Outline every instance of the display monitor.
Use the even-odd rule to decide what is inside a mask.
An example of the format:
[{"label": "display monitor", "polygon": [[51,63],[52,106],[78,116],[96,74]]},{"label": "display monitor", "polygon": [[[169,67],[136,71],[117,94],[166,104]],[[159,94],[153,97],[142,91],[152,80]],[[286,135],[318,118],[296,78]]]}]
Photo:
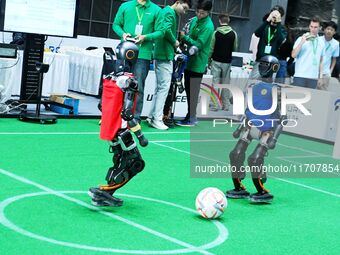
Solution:
[{"label": "display monitor", "polygon": [[60,1],[52,0],[0,0],[1,4],[0,15],[0,28],[2,31],[13,32],[19,32],[37,34],[65,37],[76,37],[77,35],[76,31],[78,18],[79,0],[58,0]]}]

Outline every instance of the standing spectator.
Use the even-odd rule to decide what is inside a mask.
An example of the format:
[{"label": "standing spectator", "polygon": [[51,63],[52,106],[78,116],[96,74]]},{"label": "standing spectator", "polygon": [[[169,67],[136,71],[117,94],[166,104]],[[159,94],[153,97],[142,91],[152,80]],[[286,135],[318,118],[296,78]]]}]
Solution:
[{"label": "standing spectator", "polygon": [[143,107],[144,91],[145,81],[149,71],[152,55],[153,41],[164,36],[162,25],[162,18],[160,14],[161,8],[149,0],[132,0],[121,5],[114,20],[112,27],[114,31],[122,40],[126,40],[129,38],[135,38],[136,42],[139,46],[139,52],[138,59],[133,72],[138,82],[138,88],[139,92],[135,112],[135,118],[140,122],[140,117]]},{"label": "standing spectator", "polygon": [[286,32],[281,24],[281,19],[284,15],[284,10],[282,6],[276,5],[271,9],[270,13],[266,19],[263,23],[255,32],[255,36],[260,38],[257,48],[256,61],[253,68],[252,72],[250,74],[250,79],[256,79],[261,77],[258,69],[259,63],[259,59],[266,55],[270,55],[278,57],[278,50],[281,45],[284,41],[287,35]]},{"label": "standing spectator", "polygon": [[[252,52],[252,61],[254,62],[256,59],[258,45],[260,38],[255,35],[255,33],[253,33],[251,37],[249,48],[249,51]],[[269,13],[268,13],[264,15],[262,19],[262,22],[266,22],[267,18],[269,17]]]},{"label": "standing spectator", "polygon": [[189,33],[185,34],[182,30],[181,35],[181,39],[186,43],[189,48],[193,46],[197,47],[198,51],[197,53],[190,57],[184,74],[185,80],[185,89],[187,97],[188,112],[184,120],[178,122],[177,124],[183,126],[195,126],[197,123],[196,111],[202,78],[207,66],[211,40],[214,30],[214,25],[209,15],[212,8],[212,1],[208,0],[198,0],[196,11],[196,16],[192,20],[189,27]]},{"label": "standing spectator", "polygon": [[[228,14],[222,14],[219,17],[220,28],[219,26],[213,34],[210,49],[209,60],[213,77],[213,85],[220,84],[230,84],[230,76],[232,56],[232,52],[237,49],[237,34],[229,25],[230,19]],[[229,100],[230,98],[230,93],[228,89],[222,89],[221,93],[222,105],[222,110],[228,111],[230,104]]]},{"label": "standing spectator", "polygon": [[163,26],[164,24],[164,37],[155,41],[154,55],[155,63],[156,85],[153,104],[151,108],[150,118],[147,119],[150,125],[157,129],[166,130],[169,128],[164,124],[162,119],[163,115],[163,109],[168,92],[170,87],[173,69],[173,62],[175,49],[180,45],[176,38],[177,25],[176,16],[179,16],[183,14],[190,8],[191,2],[190,0],[175,0],[173,6],[167,6],[161,11],[161,15],[164,19]]},{"label": "standing spectator", "polygon": [[325,24],[324,34],[323,38],[325,46],[325,54],[323,60],[323,74],[321,82],[319,83],[317,88],[321,90],[327,90],[329,83],[331,75],[336,65],[336,60],[338,56],[339,58],[339,42],[335,39],[333,37],[335,34],[337,29],[337,25],[335,22],[331,21]]},{"label": "standing spectator", "polygon": [[293,47],[292,57],[296,59],[295,64],[294,85],[303,87],[312,88],[316,88],[318,83],[318,79],[322,77],[324,49],[324,38],[317,36],[320,28],[320,18],[316,16],[311,19],[309,27],[310,32],[304,34],[297,39]]}]

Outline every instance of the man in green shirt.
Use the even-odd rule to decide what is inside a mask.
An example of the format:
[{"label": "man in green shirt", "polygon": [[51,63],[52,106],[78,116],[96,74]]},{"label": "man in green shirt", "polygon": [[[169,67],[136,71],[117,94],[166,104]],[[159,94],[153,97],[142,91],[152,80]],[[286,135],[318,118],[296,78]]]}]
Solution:
[{"label": "man in green shirt", "polygon": [[153,41],[163,37],[164,35],[162,24],[162,18],[160,14],[161,8],[149,0],[132,0],[121,5],[114,20],[112,27],[114,31],[122,40],[126,40],[129,38],[134,38],[139,46],[139,56],[133,72],[138,82],[138,88],[139,92],[135,112],[135,117],[139,122],[143,106],[144,92],[145,81],[149,71],[152,55]]},{"label": "man in green shirt", "polygon": [[196,111],[202,78],[207,66],[211,41],[214,30],[214,25],[209,15],[212,8],[212,1],[208,0],[198,0],[196,11],[196,16],[190,22],[188,35],[181,31],[181,39],[187,44],[188,48],[193,46],[197,47],[198,51],[197,53],[190,57],[184,74],[185,80],[185,89],[187,97],[188,108],[188,112],[184,120],[177,123],[178,125],[185,126],[194,126],[197,124]]},{"label": "man in green shirt", "polygon": [[173,63],[175,48],[179,47],[179,42],[177,40],[177,25],[176,16],[179,16],[183,14],[190,8],[191,0],[174,0],[174,5],[164,7],[161,12],[161,16],[163,17],[164,37],[155,41],[154,55],[155,63],[156,84],[153,103],[151,110],[150,116],[147,120],[152,127],[163,130],[167,130],[169,127],[164,124],[162,119],[163,115],[163,110],[166,98],[170,87],[173,70]]}]

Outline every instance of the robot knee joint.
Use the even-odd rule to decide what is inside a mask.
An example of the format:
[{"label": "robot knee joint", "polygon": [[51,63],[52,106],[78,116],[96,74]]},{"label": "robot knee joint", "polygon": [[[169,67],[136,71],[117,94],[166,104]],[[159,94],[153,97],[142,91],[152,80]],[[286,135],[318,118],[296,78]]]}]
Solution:
[{"label": "robot knee joint", "polygon": [[251,166],[259,166],[263,164],[264,162],[264,158],[267,152],[267,148],[264,146],[260,144],[259,144],[254,151],[248,158],[248,164]]},{"label": "robot knee joint", "polygon": [[118,165],[115,165],[109,169],[106,178],[108,184],[119,184],[124,182],[125,181],[129,180],[144,169],[145,165],[144,161],[140,156],[137,150],[135,153],[131,154],[124,153]]}]

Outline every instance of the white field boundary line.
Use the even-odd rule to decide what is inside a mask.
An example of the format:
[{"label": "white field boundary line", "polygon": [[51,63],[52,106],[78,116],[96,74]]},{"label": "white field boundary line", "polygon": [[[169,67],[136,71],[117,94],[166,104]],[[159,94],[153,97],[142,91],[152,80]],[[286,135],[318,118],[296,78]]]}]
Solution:
[{"label": "white field boundary line", "polygon": [[80,200],[74,198],[42,185],[7,171],[0,168],[0,173],[23,183],[30,185],[54,195],[89,209],[97,211],[99,213],[124,223],[131,226],[168,241],[184,247],[196,252],[209,255],[214,254],[207,251],[198,248],[190,244],[177,239],[149,228],[124,218],[102,210],[97,207],[91,205]]},{"label": "white field boundary line", "polygon": [[[0,135],[99,135],[99,132],[0,132]],[[144,132],[142,133],[150,135],[155,134],[161,134],[165,135],[178,134],[211,134],[215,133],[218,134],[222,134],[233,133],[231,132]],[[288,148],[290,148],[317,155],[321,157],[332,157],[327,155],[326,155],[316,152],[293,146],[287,145],[280,143],[276,143],[279,145]],[[235,140],[230,140],[226,139],[228,140],[195,140],[193,141],[205,142],[203,141],[212,142],[228,142],[233,141]],[[181,142],[185,141],[192,142],[192,140],[166,140],[169,141],[181,141]]]},{"label": "white field boundary line", "polygon": [[298,147],[287,145],[280,143],[276,143],[280,146],[283,146],[284,147],[298,150],[312,154],[319,156],[323,156],[321,157],[327,156],[327,155],[316,152],[309,150]]},{"label": "white field boundary line", "polygon": [[[317,188],[299,183],[271,176],[271,178],[284,182],[298,186],[321,193],[340,198],[340,194],[334,193]],[[179,152],[197,157],[198,157],[209,160],[215,162],[223,164],[225,164],[225,162],[208,158],[204,156],[196,154],[193,154],[189,152],[179,149],[166,145],[154,142],[153,144],[163,147]]]}]

